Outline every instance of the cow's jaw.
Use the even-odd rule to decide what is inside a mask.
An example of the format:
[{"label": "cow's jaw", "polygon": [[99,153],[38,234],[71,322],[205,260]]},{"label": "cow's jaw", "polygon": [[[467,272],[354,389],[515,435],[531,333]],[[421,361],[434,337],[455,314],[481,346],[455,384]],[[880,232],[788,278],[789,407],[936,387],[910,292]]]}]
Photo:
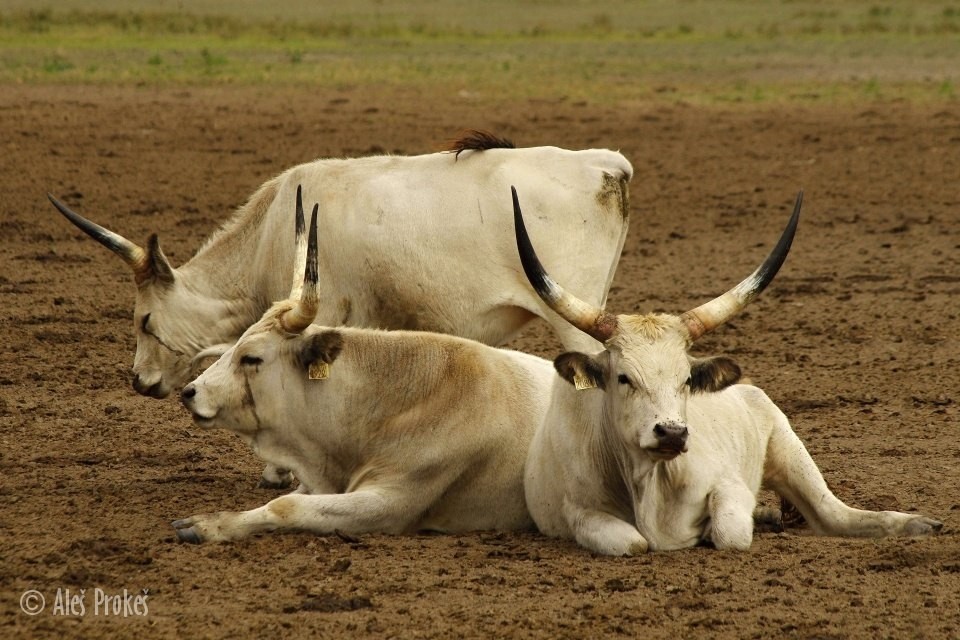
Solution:
[{"label": "cow's jaw", "polygon": [[198,426],[202,428],[208,429],[213,427],[220,412],[219,409],[215,409],[200,406],[196,389],[191,386],[187,386],[181,395],[181,402],[190,413],[194,423]]},{"label": "cow's jaw", "polygon": [[661,447],[660,448],[646,449],[647,453],[654,462],[669,461],[678,457],[687,451],[686,448],[680,449]]},{"label": "cow's jaw", "polygon": [[199,427],[208,429],[214,427],[216,422],[217,412],[208,417],[196,412],[192,412],[192,418],[194,423]]}]

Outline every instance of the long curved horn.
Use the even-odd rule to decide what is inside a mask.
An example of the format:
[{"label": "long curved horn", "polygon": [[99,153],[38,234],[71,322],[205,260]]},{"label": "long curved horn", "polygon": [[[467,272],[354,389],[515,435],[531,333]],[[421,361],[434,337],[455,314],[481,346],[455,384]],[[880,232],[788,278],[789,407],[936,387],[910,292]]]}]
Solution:
[{"label": "long curved horn", "polygon": [[317,222],[319,204],[315,204],[312,212],[305,269],[302,290],[297,306],[283,314],[280,318],[280,325],[287,332],[296,334],[300,333],[310,325],[315,317],[319,308],[318,275]]},{"label": "long curved horn", "polygon": [[289,297],[291,299],[299,299],[302,293],[304,281],[300,274],[305,272],[307,262],[308,244],[308,240],[305,236],[306,229],[304,212],[302,202],[302,185],[298,185],[296,193],[295,236],[295,250],[294,261],[293,280]]},{"label": "long curved horn", "polygon": [[599,341],[604,342],[612,336],[616,328],[617,322],[616,316],[583,301],[567,292],[546,273],[533,248],[526,230],[515,187],[511,186],[513,202],[516,240],[521,262],[528,280],[542,300],[553,310],[572,325]]},{"label": "long curved horn", "polygon": [[47,197],[56,209],[73,224],[101,244],[121,257],[133,270],[135,274],[147,272],[149,268],[147,252],[138,245],[119,235],[86,219],[70,209],[48,192]]},{"label": "long curved horn", "polygon": [[162,284],[171,284],[174,280],[173,270],[160,247],[157,235],[153,234],[149,237],[147,251],[122,236],[86,219],[67,207],[48,192],[47,197],[62,215],[92,238],[118,255],[133,270],[135,282],[138,285],[150,279]]},{"label": "long curved horn", "polygon": [[682,314],[681,318],[686,325],[692,342],[731,319],[762,292],[773,279],[784,262],[791,246],[797,228],[803,197],[802,189],[797,196],[792,215],[776,246],[761,265],[749,276],[737,285],[720,296],[696,308]]}]

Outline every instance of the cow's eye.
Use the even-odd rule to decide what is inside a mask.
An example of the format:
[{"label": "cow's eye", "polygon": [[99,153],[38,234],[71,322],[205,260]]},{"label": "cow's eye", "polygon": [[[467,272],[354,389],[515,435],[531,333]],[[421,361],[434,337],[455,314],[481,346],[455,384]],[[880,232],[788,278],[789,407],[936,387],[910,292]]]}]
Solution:
[{"label": "cow's eye", "polygon": [[150,318],[151,314],[147,312],[143,317],[141,321],[141,330],[146,333],[148,333],[148,325]]},{"label": "cow's eye", "polygon": [[624,374],[619,374],[618,377],[618,383],[628,385],[632,386],[632,385],[629,378]]},{"label": "cow's eye", "polygon": [[258,366],[263,362],[262,358],[256,356],[248,355],[243,355],[240,360],[241,365],[250,366]]}]

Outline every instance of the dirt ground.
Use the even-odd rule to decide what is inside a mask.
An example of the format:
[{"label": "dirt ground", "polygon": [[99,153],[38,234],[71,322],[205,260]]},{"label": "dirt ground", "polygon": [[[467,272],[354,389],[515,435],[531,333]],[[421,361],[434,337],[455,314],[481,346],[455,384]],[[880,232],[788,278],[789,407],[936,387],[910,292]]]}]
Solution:
[{"label": "dirt ground", "polygon": [[[0,441],[0,637],[472,637],[869,638],[960,637],[960,332],[960,104],[921,106],[892,102],[848,106],[700,108],[681,104],[604,105],[553,101],[498,102],[454,94],[429,96],[394,92],[4,86],[0,92]],[[940,536],[922,539],[851,540],[813,537],[803,529],[758,534],[749,553],[720,552],[703,548],[624,559],[597,557],[574,545],[531,533],[349,537],[272,534],[228,545],[178,545],[169,521],[200,512],[257,507],[277,494],[256,486],[262,464],[230,433],[199,431],[176,401],[141,398],[131,389],[134,285],[123,263],[68,224],[45,200],[49,190],[84,214],[138,242],[156,230],[173,264],[182,264],[261,182],[291,165],[319,157],[432,151],[463,127],[489,128],[522,144],[618,148],[634,163],[631,229],[611,296],[610,309],[682,311],[721,292],[748,274],[778,237],[798,188],[806,189],[804,216],[791,256],[773,285],[746,313],[698,345],[699,354],[729,354],[784,409],[838,496],[853,506],[925,513],[946,523]],[[104,616],[94,597],[146,594],[146,615]],[[546,325],[536,325],[513,346],[552,357],[558,348]],[[21,597],[30,589],[44,595],[47,607],[35,617],[21,611]],[[67,596],[82,596],[86,609],[80,613]]]}]

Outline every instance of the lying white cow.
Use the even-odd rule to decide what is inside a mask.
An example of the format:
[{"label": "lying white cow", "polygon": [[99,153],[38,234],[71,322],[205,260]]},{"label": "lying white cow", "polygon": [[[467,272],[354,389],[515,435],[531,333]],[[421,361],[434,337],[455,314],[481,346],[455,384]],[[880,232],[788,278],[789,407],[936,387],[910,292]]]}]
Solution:
[{"label": "lying white cow", "polygon": [[[321,305],[316,315],[319,324],[438,331],[496,345],[506,343],[537,315],[552,323],[566,348],[595,347],[596,343],[558,318],[529,290],[513,248],[512,221],[502,195],[512,183],[521,184],[533,215],[530,226],[552,243],[547,255],[567,265],[560,270],[574,292],[597,304],[603,304],[616,269],[628,225],[627,185],[633,167],[621,154],[607,150],[570,151],[553,147],[507,148],[510,142],[476,132],[452,144],[455,151],[408,157],[382,156],[342,160],[324,159],[295,167],[270,180],[186,263],[175,270],[165,258],[155,234],[149,237],[146,249],[81,217],[51,196],[55,208],[82,230],[117,254],[132,267],[137,288],[134,316],[137,339],[133,386],[142,394],[161,398],[190,379],[192,358],[205,349],[233,343],[275,301],[287,297],[294,272],[291,215],[298,186],[321,204],[324,244],[319,267]],[[561,259],[571,253],[579,257],[575,262]]]},{"label": "lying white cow", "polygon": [[[596,305],[604,304],[628,229],[628,188],[633,168],[621,154],[607,150],[570,151],[552,147],[514,149],[509,142],[481,132],[471,132],[451,145],[454,151],[409,157],[385,156],[343,160],[324,159],[295,167],[267,182],[188,262],[175,270],[165,258],[155,234],[149,237],[146,249],[79,216],[51,196],[51,201],[64,216],[131,266],[137,288],[134,315],[137,342],[132,385],[141,394],[161,398],[190,379],[193,359],[200,354],[220,354],[263,314],[272,302],[287,297],[294,270],[289,220],[299,185],[322,206],[324,243],[319,270],[321,303],[316,319],[317,324],[437,331],[501,346],[539,315],[552,325],[566,349],[597,350],[598,343],[568,325],[539,300],[524,279],[515,252],[509,206],[504,206],[503,196],[511,182],[523,186],[532,230],[551,242],[546,251],[573,292]],[[287,472],[266,468],[262,486],[287,486],[291,479]]]},{"label": "lying white cow", "polygon": [[738,383],[740,369],[730,358],[692,358],[687,351],[700,336],[726,322],[766,287],[786,257],[799,219],[801,197],[778,245],[759,269],[727,293],[682,315],[613,315],[566,292],[545,272],[532,248],[514,191],[515,222],[518,247],[527,277],[544,300],[574,326],[605,344],[600,354],[564,353],[553,363],[559,373],[546,419],[533,440],[525,474],[526,502],[539,529],[547,535],[570,538],[596,553],[631,556],[645,551],[681,549],[706,541],[721,549],[746,549],[751,545],[757,493],[764,484],[796,506],[817,534],[847,536],[926,535],[941,528],[941,523],[923,516],[889,511],[873,512],[850,508],[834,495],[783,413],[759,388]]},{"label": "lying white cow", "polygon": [[216,362],[180,393],[198,426],[236,431],[267,461],[293,471],[301,484],[298,490],[250,511],[199,515],[172,523],[180,540],[191,542],[236,540],[263,531],[294,529],[325,533],[340,531],[401,533],[422,530],[455,531],[532,528],[523,493],[523,469],[531,436],[545,414],[550,386],[555,374],[548,360],[447,335],[419,332],[324,327],[310,324],[321,304],[317,282],[314,208],[307,273],[300,299],[278,302]]}]

